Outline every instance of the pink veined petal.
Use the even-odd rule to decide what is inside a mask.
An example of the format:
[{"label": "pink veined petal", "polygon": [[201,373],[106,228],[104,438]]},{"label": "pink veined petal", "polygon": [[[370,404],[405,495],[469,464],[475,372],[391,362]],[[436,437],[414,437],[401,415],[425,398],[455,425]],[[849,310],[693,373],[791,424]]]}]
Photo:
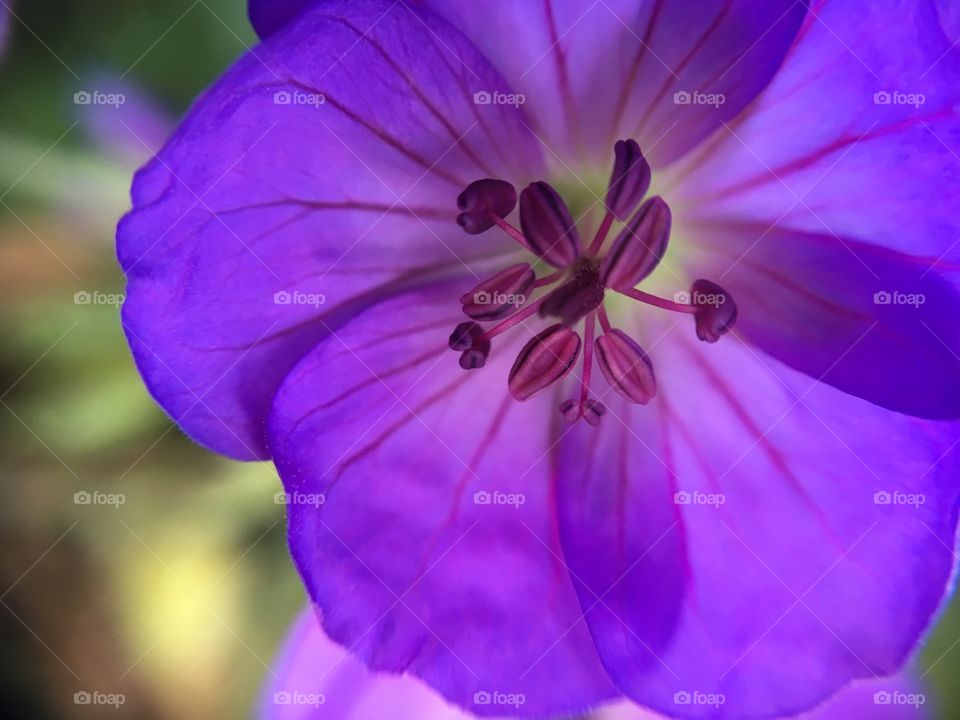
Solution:
[{"label": "pink veined petal", "polygon": [[960,327],[955,320],[960,312],[960,296],[957,286],[909,255],[834,235],[799,232],[757,224],[711,223],[690,226],[700,239],[698,256],[690,271],[697,276],[716,279],[737,303],[738,317],[734,330],[778,359],[816,379],[895,411],[926,418],[949,419],[960,417]]},{"label": "pink veined petal", "polygon": [[272,398],[285,373],[311,348],[348,316],[407,286],[458,273],[492,255],[514,252],[516,244],[496,233],[479,241],[456,226],[457,195],[474,179],[493,175],[522,184],[541,172],[538,149],[516,108],[474,105],[473,94],[482,87],[506,85],[465,38],[442,21],[419,10],[400,7],[385,17],[390,2],[331,2],[304,15],[249,53],[203,96],[158,156],[136,175],[132,209],[118,228],[118,255],[129,282],[123,323],[140,370],[155,398],[193,439],[219,452],[244,460],[268,456],[262,427]]},{"label": "pink veined petal", "polygon": [[665,184],[674,186],[666,193],[681,222],[692,215],[709,223],[718,219],[780,225],[815,233],[829,232],[920,256],[928,266],[957,270],[960,250],[956,242],[960,230],[954,200],[960,193],[960,49],[958,45],[956,4],[929,0],[907,3],[883,0],[871,4],[868,13],[856,4],[832,1],[816,4],[793,50],[768,88],[749,111],[685,161]]},{"label": "pink veined petal", "polygon": [[571,714],[616,696],[583,622],[569,575],[561,562],[547,448],[550,418],[559,418],[556,395],[549,392],[520,404],[507,393],[507,376],[514,359],[538,322],[517,328],[508,339],[498,335],[485,368],[465,372],[447,346],[449,331],[462,319],[456,299],[476,281],[466,277],[460,282],[398,297],[358,316],[308,354],[286,378],[275,401],[269,424],[270,449],[287,493],[295,498],[323,497],[323,504],[293,503],[288,508],[290,550],[329,636],[350,648],[372,669],[413,673],[467,711],[481,715],[502,715],[502,708],[474,700],[486,693],[524,694],[525,700],[517,712],[524,716]]},{"label": "pink veined petal", "polygon": [[[929,625],[948,587],[953,570],[957,515],[960,426],[897,415],[803,375],[729,336],[709,348],[688,336],[663,342],[651,354],[655,366],[672,368],[662,375],[655,412],[618,402],[608,403],[606,434],[578,426],[560,440],[557,453],[558,498],[564,553],[601,658],[619,688],[631,699],[665,714],[687,718],[779,717],[808,710],[854,678],[870,679],[896,672]],[[723,694],[721,707],[683,702],[684,693]],[[597,389],[601,402],[615,396]]]},{"label": "pink veined petal", "polygon": [[753,101],[777,71],[805,16],[807,3],[782,0],[760,3],[743,0],[658,0],[644,3],[628,0],[596,3],[589,0],[537,0],[523,3],[501,0],[480,3],[469,0],[426,0],[422,2],[461,28],[525,97],[525,107],[547,145],[560,152],[589,159],[606,158],[617,139],[635,138],[654,166],[667,164],[684,155]]}]

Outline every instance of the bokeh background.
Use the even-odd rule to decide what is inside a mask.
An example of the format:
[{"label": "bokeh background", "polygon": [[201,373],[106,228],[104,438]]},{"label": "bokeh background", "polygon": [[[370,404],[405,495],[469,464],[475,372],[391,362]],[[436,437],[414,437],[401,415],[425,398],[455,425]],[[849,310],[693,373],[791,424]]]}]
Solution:
[{"label": "bokeh background", "polygon": [[[198,94],[255,41],[240,0],[1,0],[16,12],[6,56],[0,63],[0,469],[3,495],[0,501],[0,680],[4,718],[231,719],[248,717],[286,627],[305,601],[285,548],[283,506],[273,502],[280,485],[270,464],[238,464],[213,455],[189,442],[151,401],[134,369],[120,326],[118,304],[125,284],[114,257],[113,226],[125,210],[131,174],[159,144]],[[939,718],[960,718],[960,603],[952,603],[920,654],[918,665]],[[76,704],[75,692],[123,693],[125,703],[117,708]]]}]

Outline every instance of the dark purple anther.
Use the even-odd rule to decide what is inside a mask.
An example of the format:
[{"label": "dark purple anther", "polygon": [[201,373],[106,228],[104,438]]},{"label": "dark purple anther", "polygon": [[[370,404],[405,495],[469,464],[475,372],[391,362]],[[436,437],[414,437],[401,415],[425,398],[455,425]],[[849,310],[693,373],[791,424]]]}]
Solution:
[{"label": "dark purple anther", "polygon": [[527,343],[518,356],[509,374],[508,386],[511,393],[518,401],[526,400],[546,388],[566,375],[575,363],[581,347],[580,337],[569,328],[556,324],[539,333]]},{"label": "dark purple anther", "polygon": [[494,276],[480,283],[460,298],[464,313],[475,320],[492,320],[500,318],[510,313],[526,302],[526,294],[535,280],[535,272],[529,264],[521,263],[507,268]]},{"label": "dark purple anther", "polygon": [[494,216],[504,218],[512,212],[518,202],[515,188],[509,182],[493,179],[482,179],[472,182],[457,198],[458,208],[462,211],[457,218],[457,223],[469,234],[479,234],[493,227],[495,223]]},{"label": "dark purple anther", "polygon": [[472,347],[462,352],[459,361],[460,366],[466,370],[470,370],[482,368],[485,364],[491,350],[491,342],[488,340],[483,340],[478,342]]},{"label": "dark purple anther", "polygon": [[690,293],[690,302],[697,310],[695,316],[697,337],[704,342],[715,343],[727,332],[732,328],[736,321],[738,313],[737,307],[731,295],[718,285],[708,280],[698,279],[693,283]]},{"label": "dark purple anther", "polygon": [[592,399],[588,399],[581,410],[578,400],[573,399],[569,399],[560,404],[559,409],[564,418],[568,423],[573,424],[582,417],[592,426],[598,426],[602,417],[606,412],[606,407],[598,401]]},{"label": "dark purple anther", "polygon": [[647,404],[656,394],[656,384],[653,366],[647,355],[639,345],[622,331],[613,329],[609,331],[596,341],[595,346],[600,370],[612,389],[631,402],[643,405]]},{"label": "dark purple anther", "polygon": [[555,190],[547,183],[541,181],[533,183],[523,190],[520,196],[520,217],[522,230],[532,251],[544,260],[555,267],[565,267],[573,263],[580,255],[580,238],[574,222],[566,205]]},{"label": "dark purple anther", "polygon": [[450,349],[457,351],[468,350],[480,341],[483,336],[483,329],[477,322],[464,322],[458,324],[450,336],[448,342]]},{"label": "dark purple anther", "polygon": [[667,250],[672,221],[672,215],[669,207],[663,199],[655,195],[643,204],[614,242],[610,250],[604,258],[600,270],[600,277],[605,286],[617,289],[630,289],[651,274],[660,262]]},{"label": "dark purple anther", "polygon": [[620,220],[625,220],[643,198],[650,187],[652,175],[650,167],[643,155],[639,146],[632,138],[615,142],[615,161],[606,198],[606,208]]}]

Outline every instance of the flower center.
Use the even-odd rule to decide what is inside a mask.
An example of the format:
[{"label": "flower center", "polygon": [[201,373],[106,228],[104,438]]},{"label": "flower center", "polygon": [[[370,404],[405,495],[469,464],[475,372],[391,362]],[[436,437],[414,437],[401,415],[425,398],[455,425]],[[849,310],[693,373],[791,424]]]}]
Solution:
[{"label": "flower center", "polygon": [[[482,179],[471,183],[458,198],[458,223],[468,234],[480,234],[496,226],[554,270],[538,278],[530,263],[517,263],[480,282],[459,300],[468,320],[458,325],[450,336],[449,347],[460,353],[460,365],[466,370],[482,369],[493,348],[493,338],[537,316],[556,321],[533,336],[518,355],[508,376],[509,391],[522,402],[554,385],[571,371],[584,349],[579,395],[560,404],[559,410],[570,423],[582,418],[596,426],[606,411],[602,403],[590,394],[593,357],[611,388],[632,403],[646,404],[657,394],[653,364],[640,345],[621,330],[612,328],[603,303],[608,290],[654,307],[693,315],[698,339],[713,344],[736,322],[737,308],[730,294],[707,279],[695,280],[683,302],[674,302],[643,291],[636,287],[656,269],[668,249],[672,219],[670,208],[658,195],[644,200],[651,183],[651,170],[635,140],[630,140],[616,142],[614,165],[605,200],[605,214],[591,243],[585,248],[566,204],[551,185],[536,181],[522,191],[519,198],[520,229],[505,220],[517,205],[516,188],[504,180]],[[611,242],[607,240],[615,223],[624,226]],[[583,341],[575,329],[583,320]],[[531,300],[532,294],[545,289],[538,299]],[[602,329],[596,338],[596,322]]]}]

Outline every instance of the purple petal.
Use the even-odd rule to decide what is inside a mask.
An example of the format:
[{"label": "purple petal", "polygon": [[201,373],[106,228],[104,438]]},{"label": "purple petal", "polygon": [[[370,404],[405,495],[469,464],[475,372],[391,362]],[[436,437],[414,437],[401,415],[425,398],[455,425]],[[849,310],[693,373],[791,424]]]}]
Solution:
[{"label": "purple petal", "polygon": [[253,28],[261,38],[266,38],[292,22],[297,16],[318,4],[320,0],[250,0],[248,6],[248,14]]},{"label": "purple petal", "polygon": [[930,265],[956,269],[960,260],[960,224],[953,199],[960,196],[960,125],[956,109],[960,96],[960,47],[955,45],[958,13],[933,0],[904,3],[894,0],[871,2],[868,13],[854,3],[830,2],[817,9],[819,20],[810,22],[773,83],[741,121],[720,133],[715,144],[689,157],[689,176],[668,196],[679,217],[682,204],[700,218],[775,223],[819,234],[827,231],[924,257]]},{"label": "purple petal", "polygon": [[[261,693],[258,720],[394,720],[398,718],[415,718],[419,720],[467,720],[468,716],[444,701],[415,678],[370,672],[344,649],[325,636],[314,612],[308,609],[299,616],[290,629],[277,658],[271,665],[271,679]],[[804,716],[806,720],[846,720],[869,717],[873,720],[919,720],[929,715],[931,701],[924,689],[908,672],[899,675],[855,684],[842,690],[825,705]],[[661,716],[628,701],[621,701],[598,710],[590,716],[596,720],[663,720]],[[920,701],[924,702],[919,707],[909,703]]]},{"label": "purple petal", "polygon": [[680,157],[752,102],[774,75],[798,31],[807,11],[805,1],[702,0],[693,7],[685,0],[639,3],[634,0],[547,0],[543,2],[516,2],[512,0],[426,0],[424,4],[452,21],[474,41],[525,98],[525,109],[536,119],[538,133],[549,147],[573,152],[584,151],[593,157],[607,157],[618,138],[634,137],[656,166]]},{"label": "purple petal", "polygon": [[385,720],[389,718],[406,717],[427,720],[468,720],[468,716],[446,702],[417,679],[386,673],[372,673],[346,650],[326,637],[312,609],[306,609],[294,623],[271,670],[273,679],[264,689],[259,704],[258,720]]},{"label": "purple petal", "polygon": [[[929,625],[950,584],[958,505],[958,426],[899,416],[805,376],[733,339],[708,348],[689,336],[659,345],[651,358],[662,371],[657,403],[646,408],[611,402],[605,424],[624,430],[605,434],[578,426],[562,441],[558,457],[558,503],[564,551],[602,659],[618,686],[632,699],[667,715],[694,718],[781,717],[809,709],[851,680],[896,672]],[[719,706],[684,702],[687,692],[724,697]]]},{"label": "purple petal", "polygon": [[[532,330],[517,329],[508,342],[498,335],[485,368],[465,373],[447,346],[450,329],[462,318],[455,299],[471,285],[467,280],[389,300],[339,329],[292,370],[278,394],[269,425],[270,449],[288,494],[306,499],[288,506],[290,548],[296,564],[333,640],[350,647],[372,669],[411,672],[472,713],[502,715],[504,708],[474,703],[475,693],[524,694],[525,700],[516,711],[523,716],[572,713],[612,698],[614,691],[598,660],[568,576],[559,559],[547,447],[550,423],[559,419],[556,397],[549,393],[520,404],[506,392],[509,367]],[[305,501],[323,496],[323,504]]]},{"label": "purple petal", "polygon": [[717,279],[736,301],[739,312],[737,329],[763,350],[812,377],[887,408],[915,416],[940,419],[960,417],[960,324],[960,294],[937,273],[926,270],[916,258],[841,237],[795,232],[758,225],[701,225],[701,233],[711,241],[701,245],[700,275]]},{"label": "purple petal", "polygon": [[463,37],[442,22],[401,6],[384,19],[389,2],[330,3],[305,15],[246,56],[204,95],[159,156],[137,175],[132,192],[134,209],[118,226],[118,253],[129,283],[123,321],[138,364],[153,395],[192,438],[224,454],[246,459],[266,457],[263,422],[276,388],[296,361],[348,315],[430,275],[460,273],[483,257],[515,251],[515,244],[502,234],[478,241],[456,226],[457,196],[472,180],[493,175],[524,184],[542,171],[537,147],[522,124],[523,114],[512,108],[490,107],[479,110],[472,98],[478,88],[502,82]]}]

